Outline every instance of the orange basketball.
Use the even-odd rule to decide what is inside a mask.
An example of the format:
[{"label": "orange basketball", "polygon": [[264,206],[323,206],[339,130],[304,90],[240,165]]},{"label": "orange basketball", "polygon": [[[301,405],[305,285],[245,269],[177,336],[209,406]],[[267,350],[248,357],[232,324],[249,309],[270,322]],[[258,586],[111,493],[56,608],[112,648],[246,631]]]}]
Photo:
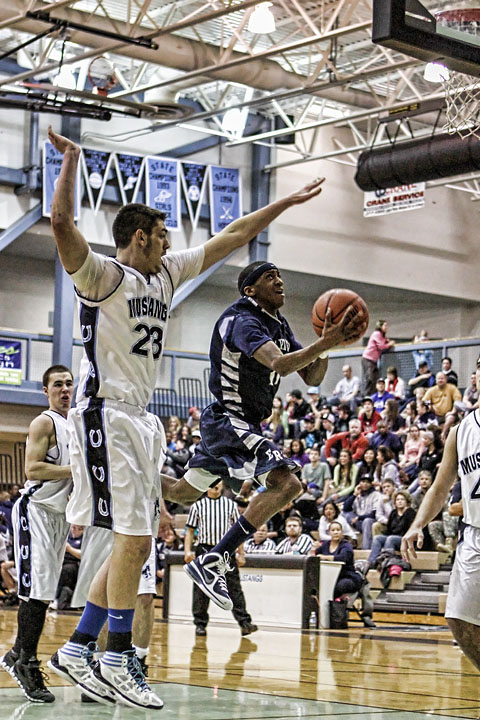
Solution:
[{"label": "orange basketball", "polygon": [[[328,290],[320,296],[314,304],[312,311],[312,322],[314,330],[318,336],[322,335],[326,314],[329,308],[331,311],[331,321],[335,324],[342,321],[346,310],[350,306],[352,306],[352,318],[361,314],[368,324],[369,316],[368,308],[364,300],[356,292],[346,289],[341,288]],[[351,344],[358,341],[361,337],[358,337],[345,344]]]}]

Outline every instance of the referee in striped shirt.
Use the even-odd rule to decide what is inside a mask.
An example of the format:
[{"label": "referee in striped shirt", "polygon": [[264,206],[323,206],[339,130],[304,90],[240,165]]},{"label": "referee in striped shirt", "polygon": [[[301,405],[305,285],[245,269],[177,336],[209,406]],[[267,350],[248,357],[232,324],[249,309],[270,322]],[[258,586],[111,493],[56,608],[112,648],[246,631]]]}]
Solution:
[{"label": "referee in striped shirt", "polygon": [[[206,495],[194,503],[190,509],[186,524],[184,551],[185,562],[190,562],[195,557],[211,550],[236,521],[239,515],[236,503],[222,495],[223,489],[222,481],[219,479],[216,484],[207,489]],[[233,603],[232,614],[240,626],[242,635],[247,635],[258,630],[246,608],[245,598],[241,586],[238,565],[243,566],[246,562],[241,545],[235,559],[231,558],[232,571],[226,573],[225,578],[229,594]],[[196,630],[196,635],[204,636],[209,618],[208,611],[209,599],[194,583],[192,609]],[[198,531],[197,544],[194,553],[192,549],[195,530]]]}]

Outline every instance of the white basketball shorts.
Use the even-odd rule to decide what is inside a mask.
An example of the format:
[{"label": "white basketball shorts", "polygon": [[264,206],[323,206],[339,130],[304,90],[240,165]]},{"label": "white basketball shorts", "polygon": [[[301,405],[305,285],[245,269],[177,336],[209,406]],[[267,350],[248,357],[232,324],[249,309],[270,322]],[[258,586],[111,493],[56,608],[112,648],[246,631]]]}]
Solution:
[{"label": "white basketball shorts", "polygon": [[[85,529],[82,541],[80,565],[75,590],[71,602],[71,608],[85,607],[90,586],[97,572],[111,553],[113,545],[113,535],[112,531],[102,528],[91,526]],[[143,565],[137,594],[156,594],[155,542],[152,537],[152,545],[149,557]]]},{"label": "white basketball shorts", "polygon": [[66,512],[69,522],[86,526],[92,525],[105,528],[122,534],[139,536],[152,535],[151,512],[151,502],[158,502],[161,495],[160,471],[164,461],[165,435],[162,423],[158,417],[140,408],[116,401],[93,398],[70,411],[68,418],[69,448],[74,487]]},{"label": "white basketball shorts", "polygon": [[63,562],[70,526],[63,513],[55,513],[32,501],[30,496],[26,492],[15,504],[12,511],[12,521],[14,532],[14,543],[15,559],[18,576],[18,596],[26,601],[30,599],[45,601],[50,601],[54,600]]},{"label": "white basketball shorts", "polygon": [[466,526],[463,541],[458,544],[456,551],[456,555],[450,579],[446,606],[445,617],[459,619],[475,625],[480,625],[480,529],[472,526]]}]

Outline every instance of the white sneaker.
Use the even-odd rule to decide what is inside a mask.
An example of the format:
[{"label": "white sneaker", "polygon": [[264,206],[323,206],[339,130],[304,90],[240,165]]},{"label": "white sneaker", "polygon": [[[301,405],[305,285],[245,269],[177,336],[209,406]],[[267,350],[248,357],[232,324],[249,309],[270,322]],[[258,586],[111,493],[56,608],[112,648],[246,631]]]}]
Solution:
[{"label": "white sneaker", "polygon": [[75,685],[81,684],[89,674],[94,663],[94,654],[97,650],[96,643],[91,642],[83,648],[80,656],[71,653],[68,648],[68,643],[53,654],[47,664],[50,669],[58,675],[72,684]]},{"label": "white sneaker", "polygon": [[162,709],[164,703],[153,691],[147,683],[135,653],[134,649],[122,652],[122,666],[113,666],[104,661],[103,656],[98,664],[92,670],[92,675],[95,681],[113,692],[118,703],[137,708]]}]

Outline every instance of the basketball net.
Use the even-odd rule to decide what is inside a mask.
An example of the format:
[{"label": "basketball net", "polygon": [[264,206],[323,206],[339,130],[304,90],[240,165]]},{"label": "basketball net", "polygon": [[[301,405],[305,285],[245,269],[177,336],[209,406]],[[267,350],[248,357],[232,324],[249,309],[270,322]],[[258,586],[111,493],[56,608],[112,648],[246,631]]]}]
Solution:
[{"label": "basketball net", "polygon": [[[480,77],[473,76],[451,70],[446,72],[442,82],[445,91],[446,113],[446,121],[444,128],[451,134],[457,133],[463,138],[473,135],[480,139]],[[467,8],[434,13],[438,23],[445,27],[475,36],[480,39],[480,8]]]}]

